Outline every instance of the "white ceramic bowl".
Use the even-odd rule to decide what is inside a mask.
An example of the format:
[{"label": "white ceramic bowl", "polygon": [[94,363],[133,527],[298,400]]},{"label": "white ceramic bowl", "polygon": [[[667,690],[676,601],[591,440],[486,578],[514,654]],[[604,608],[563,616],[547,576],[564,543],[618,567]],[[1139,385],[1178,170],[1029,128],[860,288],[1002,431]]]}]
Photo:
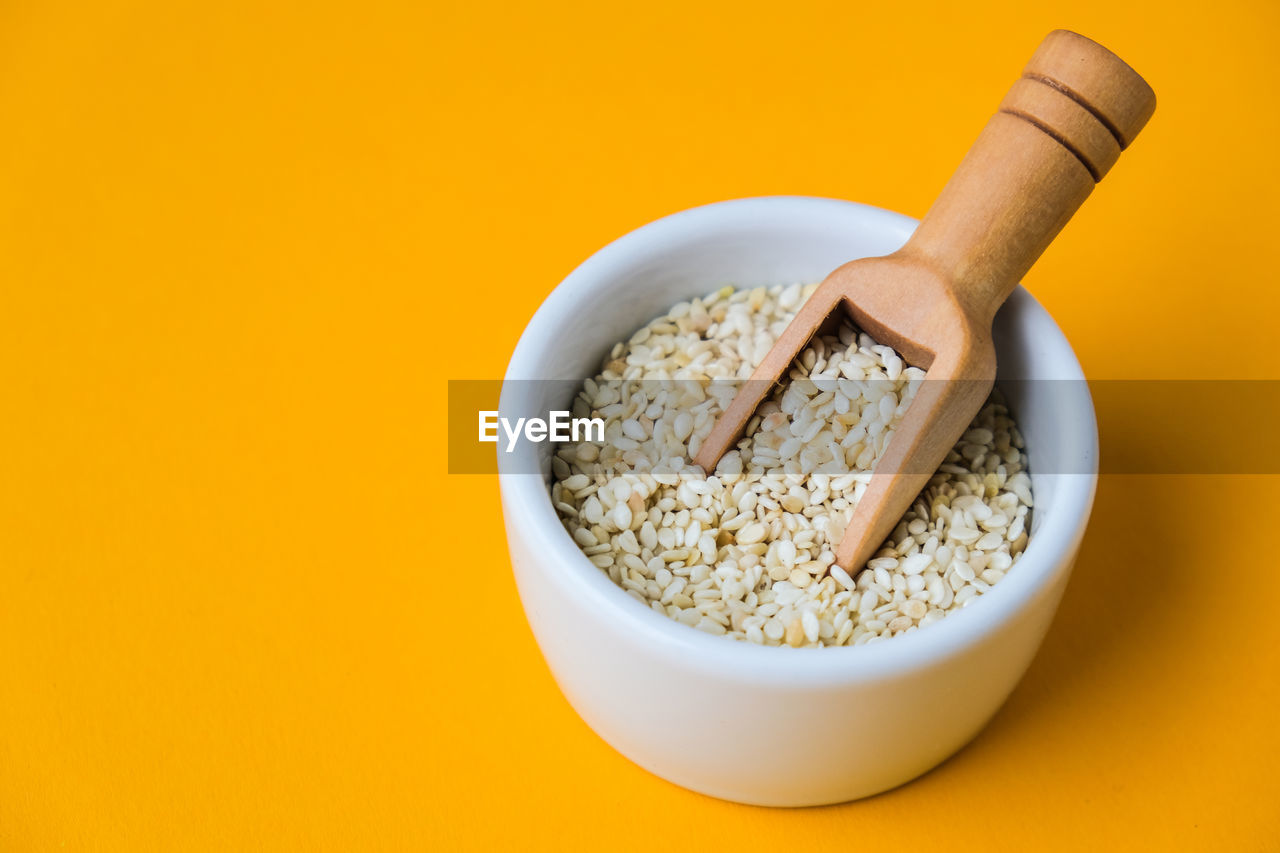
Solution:
[{"label": "white ceramic bowl", "polygon": [[[1004,580],[971,605],[922,630],[867,646],[814,649],[769,648],[705,634],[657,614],[629,597],[588,561],[559,523],[544,478],[520,472],[547,466],[549,445],[524,443],[509,455],[499,452],[500,484],[508,541],[520,594],[532,630],[563,693],[589,726],[623,755],[661,777],[695,791],[743,803],[782,806],[827,804],[867,796],[904,783],[936,766],[974,737],[1007,697],[1031,661],[1058,605],[1090,513],[1096,481],[1097,435],[1093,407],[1082,381],[1013,383],[1009,401],[1027,444],[1035,499],[1031,539],[1024,556]],[[597,372],[606,349],[675,303],[728,283],[742,286],[817,281],[846,260],[891,252],[904,242],[916,224],[905,216],[849,202],[804,197],[769,197],[718,203],[669,216],[626,235],[589,258],[551,293],[527,326],[508,367],[500,409],[520,413],[570,408],[564,386],[517,380],[582,379]],[[1081,369],[1061,330],[1033,298],[1019,287],[999,314],[995,334],[1001,377],[1083,380]],[[1037,459],[1051,459],[1053,472],[1037,471]]]}]

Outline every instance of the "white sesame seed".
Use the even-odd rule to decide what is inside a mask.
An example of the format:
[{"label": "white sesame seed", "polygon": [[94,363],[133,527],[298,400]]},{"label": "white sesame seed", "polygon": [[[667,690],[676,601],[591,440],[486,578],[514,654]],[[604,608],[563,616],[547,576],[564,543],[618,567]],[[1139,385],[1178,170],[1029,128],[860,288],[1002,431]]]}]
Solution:
[{"label": "white sesame seed", "polygon": [[811,341],[784,383],[760,406],[740,446],[724,456],[712,478],[688,462],[735,393],[728,379],[746,379],[814,285],[738,290],[725,288],[679,305],[611,349],[601,374],[586,381],[574,404],[574,416],[603,417],[606,440],[565,445],[552,455],[553,505],[584,555],[632,597],[673,619],[711,633],[767,645],[861,645],[918,629],[975,600],[1011,570],[1026,546],[1032,495],[1021,438],[1003,405],[994,398],[984,407],[876,558],[865,569],[850,574],[834,564],[834,553],[873,468],[925,375],[888,348],[847,326]]},{"label": "white sesame seed", "polygon": [[747,545],[762,541],[768,533],[764,525],[757,522],[753,522],[739,530],[736,538],[739,545]]},{"label": "white sesame seed", "polygon": [[806,638],[810,643],[814,643],[818,641],[820,634],[820,625],[817,617],[812,610],[805,610],[801,615],[801,621],[803,630]]},{"label": "white sesame seed", "polygon": [[927,554],[915,554],[904,559],[901,565],[902,571],[907,575],[917,575],[921,573],[929,566],[933,563],[933,558]]},{"label": "white sesame seed", "polygon": [[842,587],[851,591],[855,589],[855,584],[853,580],[844,569],[837,565],[833,564],[830,568],[830,573]]},{"label": "white sesame seed", "polygon": [[908,600],[901,605],[900,609],[903,614],[909,618],[916,620],[921,619],[926,613],[928,608],[924,602],[919,600]]}]

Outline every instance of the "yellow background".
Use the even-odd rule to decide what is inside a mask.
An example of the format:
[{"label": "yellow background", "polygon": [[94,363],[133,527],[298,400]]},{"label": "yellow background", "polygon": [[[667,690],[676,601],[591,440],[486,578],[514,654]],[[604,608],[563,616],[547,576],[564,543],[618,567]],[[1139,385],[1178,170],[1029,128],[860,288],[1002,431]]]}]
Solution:
[{"label": "yellow background", "polygon": [[[1073,583],[1041,654],[1007,705],[973,745],[918,782],[865,802],[816,810],[772,811],[704,799],[645,774],[596,739],[559,696],[525,625],[509,573],[494,479],[445,475],[445,379],[500,377],[524,322],[566,272],[607,241],[661,215],[716,199],[777,193],[843,196],[920,216],[1043,34],[1072,27],[1115,49],[1150,80],[1161,100],[1153,121],[1026,281],[1066,330],[1091,377],[1277,378],[1278,4],[1085,2],[540,4],[127,2],[0,6],[0,840],[2,849],[636,848],[765,849],[1277,849],[1280,582],[1274,538],[1280,511],[1276,477],[1105,477]],[[1171,420],[1199,420],[1202,441],[1231,441],[1230,422],[1190,401]],[[1110,421],[1111,440],[1134,443],[1165,428],[1166,414]]]}]

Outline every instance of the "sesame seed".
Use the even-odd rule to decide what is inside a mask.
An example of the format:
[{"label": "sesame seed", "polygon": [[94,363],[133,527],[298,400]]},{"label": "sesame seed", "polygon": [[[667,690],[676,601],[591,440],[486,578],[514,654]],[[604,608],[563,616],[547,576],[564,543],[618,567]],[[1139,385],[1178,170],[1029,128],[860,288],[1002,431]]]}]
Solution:
[{"label": "sesame seed", "polygon": [[834,553],[879,458],[926,374],[849,324],[813,339],[779,387],[759,406],[743,438],[709,476],[689,461],[737,390],[731,381],[746,378],[815,286],[794,284],[741,291],[725,288],[678,305],[609,350],[600,373],[585,381],[573,404],[574,417],[602,417],[606,440],[562,443],[551,455],[552,504],[583,555],[631,596],[660,614],[709,633],[763,645],[862,645],[927,626],[977,599],[1015,568],[1028,540],[1033,495],[1021,437],[1002,402],[994,393],[869,566],[851,573],[834,564]]}]

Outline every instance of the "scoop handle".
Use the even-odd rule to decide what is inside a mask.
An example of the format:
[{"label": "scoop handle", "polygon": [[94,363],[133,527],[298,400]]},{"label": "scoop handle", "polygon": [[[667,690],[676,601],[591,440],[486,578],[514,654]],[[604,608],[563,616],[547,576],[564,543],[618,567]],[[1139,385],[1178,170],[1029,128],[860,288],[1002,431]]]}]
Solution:
[{"label": "scoop handle", "polygon": [[923,259],[948,281],[958,301],[974,316],[989,321],[1002,303],[1150,118],[1155,108],[1155,92],[1134,70],[1103,46],[1071,31],[1055,30],[1045,38],[903,250],[903,254]]}]

